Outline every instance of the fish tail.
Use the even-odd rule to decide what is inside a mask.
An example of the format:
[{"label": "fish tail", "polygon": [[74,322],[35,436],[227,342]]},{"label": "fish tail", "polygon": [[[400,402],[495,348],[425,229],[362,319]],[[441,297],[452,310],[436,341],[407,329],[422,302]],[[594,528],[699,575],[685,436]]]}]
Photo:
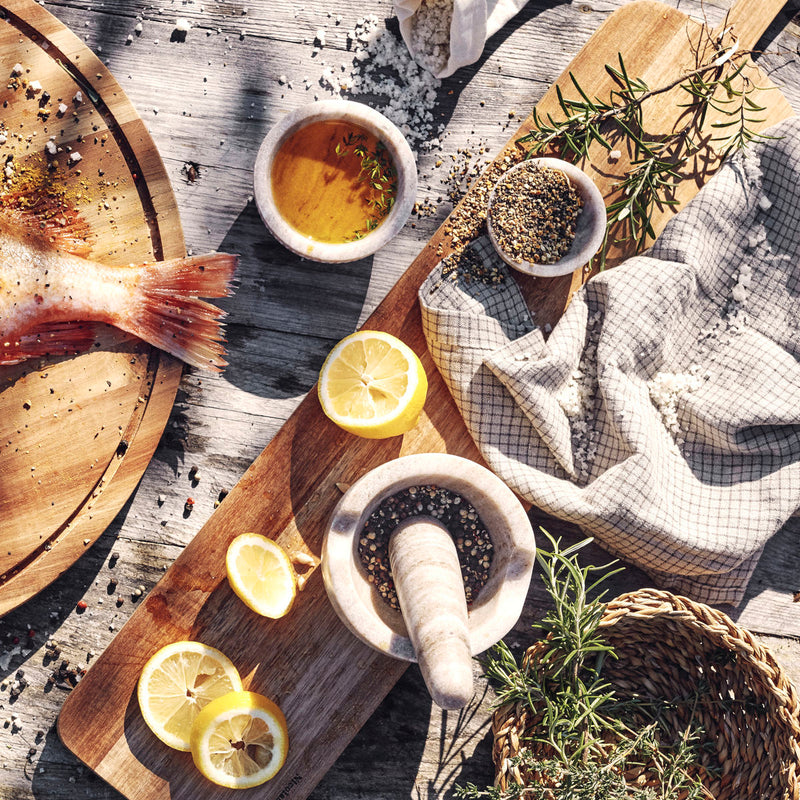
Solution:
[{"label": "fish tail", "polygon": [[31,358],[47,356],[73,355],[90,348],[95,338],[95,329],[91,323],[67,322],[63,323],[52,323],[40,329],[25,333],[17,341],[0,343],[0,365],[10,365],[20,363]]},{"label": "fish tail", "polygon": [[222,253],[174,259],[145,266],[142,280],[139,285],[141,296],[129,318],[119,325],[143,340],[194,366],[219,373],[226,365],[224,329],[222,323],[225,312],[216,306],[198,298],[203,297],[224,297],[232,294],[232,281],[238,261],[238,256]]}]

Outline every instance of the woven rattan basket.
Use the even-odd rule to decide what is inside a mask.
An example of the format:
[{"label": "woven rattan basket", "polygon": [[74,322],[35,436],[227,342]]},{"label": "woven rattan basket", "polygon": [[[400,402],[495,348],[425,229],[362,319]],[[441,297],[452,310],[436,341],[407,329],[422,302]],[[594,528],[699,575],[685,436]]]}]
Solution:
[{"label": "woven rattan basket", "polygon": [[[703,748],[694,772],[716,800],[798,800],[800,796],[800,708],[796,691],[770,652],[757,643],[749,632],[735,625],[726,615],[709,607],[663,591],[644,590],[619,596],[608,604],[600,626],[619,658],[607,660],[603,673],[621,699],[634,693],[654,699],[681,699],[701,691],[710,701],[726,699],[734,702],[710,702],[694,707],[692,721],[702,726],[710,742],[716,742],[716,748]],[[547,755],[541,746],[530,742],[537,729],[537,713],[517,703],[499,707],[493,718],[495,781],[504,790],[509,782],[524,784],[529,780],[511,760],[525,746],[538,755]],[[687,723],[686,705],[677,703],[670,724],[680,731]],[[529,648],[525,658],[537,659],[544,650],[542,641]],[[644,770],[625,776],[627,781],[643,780]]]}]

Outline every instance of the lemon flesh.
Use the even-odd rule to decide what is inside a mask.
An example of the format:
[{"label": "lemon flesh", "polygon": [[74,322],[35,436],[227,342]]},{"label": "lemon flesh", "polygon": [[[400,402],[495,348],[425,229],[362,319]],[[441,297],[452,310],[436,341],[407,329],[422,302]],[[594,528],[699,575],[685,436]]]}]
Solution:
[{"label": "lemon flesh", "polygon": [[289,612],[296,595],[296,578],[290,559],[277,543],[259,534],[246,533],[239,536],[229,545],[226,556],[226,567],[229,583],[236,594],[250,609],[265,617],[278,618]]},{"label": "lemon flesh", "polygon": [[378,331],[359,331],[345,338],[334,347],[322,368],[318,385],[318,393],[324,413],[334,422],[347,431],[366,438],[385,438],[405,433],[416,424],[425,402],[427,391],[427,378],[419,358],[408,346],[392,335]]},{"label": "lemon flesh", "polygon": [[285,717],[278,706],[266,697],[255,692],[237,691],[218,698],[203,709],[194,722],[191,734],[191,751],[195,765],[206,778],[218,785],[230,788],[247,788],[260,785],[275,776],[285,761],[288,750],[288,735]]},{"label": "lemon flesh", "polygon": [[141,673],[137,689],[137,696],[144,721],[157,737],[169,746],[182,751],[190,750],[190,735],[192,724],[202,708],[215,699],[232,691],[241,690],[242,684],[238,671],[229,659],[218,650],[200,642],[183,641],[170,644],[156,652],[147,662]]}]

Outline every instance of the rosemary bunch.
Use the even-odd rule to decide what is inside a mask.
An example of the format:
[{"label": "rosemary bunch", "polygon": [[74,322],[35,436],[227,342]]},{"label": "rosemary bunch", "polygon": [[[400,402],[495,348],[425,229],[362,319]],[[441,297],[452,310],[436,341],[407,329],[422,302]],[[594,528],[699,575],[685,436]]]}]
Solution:
[{"label": "rosemary bunch", "polygon": [[[620,53],[617,66],[605,65],[616,86],[606,99],[590,97],[571,73],[570,78],[577,97],[569,98],[556,86],[560,116],[543,115],[533,109],[533,125],[529,133],[516,141],[525,147],[527,158],[549,150],[574,161],[589,159],[590,146],[595,143],[610,152],[620,140],[628,143],[631,168],[616,185],[615,199],[607,207],[606,239],[600,254],[600,269],[604,268],[608,243],[630,243],[633,252],[640,252],[655,236],[653,221],[656,210],[676,204],[675,190],[682,178],[680,170],[707,145],[712,145],[721,158],[744,148],[752,141],[763,136],[753,128],[762,121],[764,108],[754,98],[756,87],[745,72],[751,52],[739,51],[727,28],[718,36],[712,35],[704,24],[695,50],[696,64],[692,71],[660,87],[651,88],[643,79],[630,76]],[[684,99],[676,103],[676,125],[668,134],[647,134],[643,111],[649,100],[669,92],[678,92]],[[704,128],[709,110],[721,116],[711,126],[710,138]]]},{"label": "rosemary bunch", "polygon": [[[535,721],[535,732],[512,759],[512,765],[528,779],[519,784],[510,778],[504,790],[497,786],[480,789],[473,783],[457,788],[456,795],[467,800],[513,800],[520,797],[532,800],[655,800],[680,797],[698,800],[707,796],[701,783],[689,777],[688,768],[696,759],[702,731],[689,724],[679,740],[665,745],[658,705],[649,699],[619,701],[609,683],[602,676],[605,661],[616,657],[611,645],[605,640],[599,627],[605,607],[600,584],[621,570],[609,568],[614,565],[580,567],[576,555],[593,540],[588,539],[561,550],[560,542],[544,531],[552,550],[537,549],[536,558],[552,607],[536,626],[544,635],[532,657],[526,656],[520,665],[505,642],[499,642],[484,660],[486,674],[495,685],[498,707],[517,702]],[[647,775],[646,785],[631,785],[625,776],[634,770]]]},{"label": "rosemary bunch", "polygon": [[[576,555],[591,539],[561,550],[557,541],[544,531],[552,546],[552,552],[537,549],[536,557],[546,590],[554,605],[536,627],[547,637],[547,651],[535,664],[525,660],[521,667],[506,644],[502,641],[490,651],[485,660],[486,675],[495,683],[499,705],[521,701],[544,714],[540,728],[546,732],[546,738],[539,740],[551,747],[561,761],[604,755],[601,737],[612,725],[597,712],[613,699],[613,694],[601,675],[604,660],[613,654],[612,648],[598,632],[603,611],[602,592],[591,599],[590,594],[607,578],[619,571],[593,566],[579,567]],[[592,581],[593,573],[603,573]]]}]

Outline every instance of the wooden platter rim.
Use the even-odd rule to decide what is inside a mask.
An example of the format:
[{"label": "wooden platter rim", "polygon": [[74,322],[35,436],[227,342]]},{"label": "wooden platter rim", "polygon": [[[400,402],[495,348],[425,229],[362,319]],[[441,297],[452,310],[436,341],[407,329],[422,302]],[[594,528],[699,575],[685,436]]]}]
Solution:
[{"label": "wooden platter rim", "polygon": [[[147,467],[171,413],[183,369],[181,362],[151,346],[148,356],[147,375],[151,386],[142,404],[134,408],[124,435],[127,446],[111,459],[90,493],[63,524],[46,539],[47,543],[21,562],[22,566],[0,584],[0,617],[37,594],[70,567],[101,535],[124,505]],[[30,29],[33,35],[28,38],[40,47],[47,42],[46,52],[53,58],[56,52],[63,57],[76,83],[89,87],[99,97],[103,107],[103,117],[116,127],[115,137],[129,152],[139,176],[135,183],[143,205],[149,205],[154,214],[149,226],[154,249],[160,258],[185,256],[185,246],[176,201],[163,163],[141,118],[110,71],[85,43],[49,12],[33,0],[4,0],[0,4],[0,13],[9,24]],[[150,182],[164,184],[166,191],[151,192],[148,188]]]}]

